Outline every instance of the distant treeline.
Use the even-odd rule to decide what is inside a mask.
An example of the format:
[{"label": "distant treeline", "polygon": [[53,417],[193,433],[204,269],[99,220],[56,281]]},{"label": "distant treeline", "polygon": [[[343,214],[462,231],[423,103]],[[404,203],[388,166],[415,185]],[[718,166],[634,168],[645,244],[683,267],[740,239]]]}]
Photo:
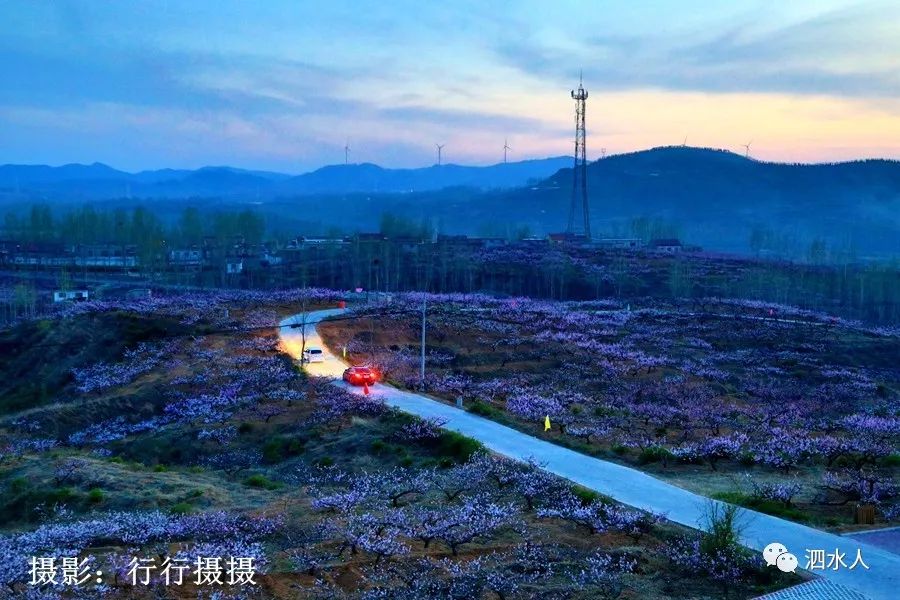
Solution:
[{"label": "distant treeline", "polygon": [[[205,239],[225,241],[240,237],[248,244],[258,244],[263,241],[285,242],[300,235],[311,235],[315,237],[338,237],[361,231],[379,232],[389,237],[406,237],[429,240],[438,232],[434,223],[426,218],[416,219],[388,211],[382,212],[375,225],[367,229],[349,223],[344,227],[332,227],[325,231],[315,227],[293,231],[285,229],[282,223],[260,210],[220,210],[186,207],[174,218],[164,218],[156,211],[142,206],[105,209],[87,205],[76,208],[55,208],[42,202],[18,211],[7,211],[4,216],[2,238],[25,242],[39,242],[54,241],[69,244],[104,244],[133,245],[140,248],[157,249],[160,241],[165,240],[168,247],[200,245]],[[654,238],[679,238],[680,229],[677,225],[659,218],[636,217],[603,234],[612,237],[629,237],[647,241]],[[495,222],[479,225],[477,236],[521,240],[535,235],[531,228],[522,224],[513,225]]]},{"label": "distant treeline", "polygon": [[169,245],[199,245],[207,236],[224,241],[239,236],[252,244],[261,242],[267,233],[264,217],[254,210],[228,211],[202,211],[193,207],[185,208],[175,223],[167,224],[152,211],[142,206],[107,210],[86,206],[69,210],[53,209],[48,204],[35,204],[23,212],[6,212],[4,219],[4,238],[27,242],[57,241],[69,244],[109,244],[134,245],[140,248],[158,248],[164,240]]},{"label": "distant treeline", "polygon": [[[721,296],[778,302],[871,322],[900,323],[900,265],[896,260],[864,263],[844,259],[838,264],[827,264],[833,255],[814,247],[806,263],[699,253],[669,256],[647,251],[601,250],[570,247],[529,238],[528,229],[485,231],[502,240],[498,244],[436,236],[432,222],[384,213],[377,227],[386,239],[367,237],[334,244],[299,245],[292,250],[277,252],[281,260],[267,265],[248,262],[240,275],[226,278],[212,267],[191,271],[167,267],[165,250],[202,244],[205,238],[225,247],[238,236],[248,245],[270,240],[263,217],[253,210],[206,212],[186,207],[176,221],[166,224],[146,208],[101,210],[85,207],[56,215],[45,205],[36,205],[19,215],[6,215],[4,238],[30,242],[53,241],[68,244],[124,244],[136,246],[141,269],[162,278],[157,281],[204,287],[223,285],[269,289],[306,286],[384,291],[427,290],[435,292],[481,292],[569,300],[614,297],[622,298],[653,297],[679,301]],[[677,229],[657,219],[635,219],[624,234],[643,239],[677,235]]]}]

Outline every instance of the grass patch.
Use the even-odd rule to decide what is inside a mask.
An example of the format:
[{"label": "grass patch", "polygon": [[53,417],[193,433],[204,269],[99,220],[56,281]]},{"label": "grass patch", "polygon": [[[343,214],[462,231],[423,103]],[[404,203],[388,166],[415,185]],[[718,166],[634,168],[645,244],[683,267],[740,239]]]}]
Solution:
[{"label": "grass patch", "polygon": [[172,514],[179,515],[184,515],[192,513],[194,511],[194,507],[190,503],[186,502],[180,502],[175,504],[169,509]]},{"label": "grass patch", "polygon": [[504,413],[491,405],[481,401],[476,400],[467,407],[468,412],[481,416],[494,419],[500,417]]},{"label": "grass patch", "polygon": [[797,508],[791,507],[785,507],[783,503],[771,500],[756,498],[748,494],[740,492],[720,492],[712,495],[713,498],[719,500],[792,521],[805,523],[810,521],[810,517]]}]

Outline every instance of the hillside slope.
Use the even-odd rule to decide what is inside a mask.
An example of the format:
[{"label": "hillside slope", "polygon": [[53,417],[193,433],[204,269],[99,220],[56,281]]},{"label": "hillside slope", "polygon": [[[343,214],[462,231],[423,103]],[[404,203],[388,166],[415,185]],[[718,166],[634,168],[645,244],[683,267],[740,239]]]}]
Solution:
[{"label": "hillside slope", "polygon": [[[831,246],[853,247],[859,253],[900,254],[900,161],[872,160],[833,164],[788,164],[759,162],[725,151],[684,147],[669,147],[613,156],[588,165],[588,186],[593,228],[598,235],[629,235],[628,221],[642,217],[661,220],[693,241],[720,250],[747,250],[750,237],[756,231],[762,247],[797,243],[797,251],[819,237]],[[571,197],[572,169],[564,169],[535,187],[484,196],[473,205],[473,219],[498,218],[512,209],[536,231],[547,232],[565,229]]]}]

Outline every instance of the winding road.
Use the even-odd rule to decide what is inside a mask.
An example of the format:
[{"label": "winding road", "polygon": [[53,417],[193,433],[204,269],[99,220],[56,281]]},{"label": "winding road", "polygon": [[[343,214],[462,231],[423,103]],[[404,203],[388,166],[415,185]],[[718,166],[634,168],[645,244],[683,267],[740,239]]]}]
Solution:
[{"label": "winding road", "polygon": [[[585,455],[540,439],[422,395],[397,389],[382,383],[371,387],[371,393],[382,398],[388,405],[423,418],[433,417],[446,422],[445,427],[477,440],[493,451],[514,459],[523,460],[533,457],[548,471],[634,507],[663,514],[671,521],[693,528],[701,528],[710,500],[634,469]],[[815,574],[824,578],[822,591],[807,598],[866,598],[876,600],[900,598],[900,556],[878,547],[750,510],[742,509],[745,526],[741,543],[759,552],[771,542],[779,542],[796,555],[801,566],[806,565],[807,550],[822,550],[826,553],[842,552],[847,566],[834,570],[815,570]],[[308,313],[306,320],[306,346],[321,347],[326,356],[324,362],[304,365],[310,374],[334,379],[334,383],[354,393],[362,393],[360,389],[348,385],[340,379],[346,364],[328,351],[314,327],[319,321],[345,312],[339,308]],[[284,349],[295,358],[299,358],[302,344],[301,314],[280,321],[280,335]],[[849,568],[856,558],[858,550],[868,568]],[[800,598],[788,589],[770,597]]]}]

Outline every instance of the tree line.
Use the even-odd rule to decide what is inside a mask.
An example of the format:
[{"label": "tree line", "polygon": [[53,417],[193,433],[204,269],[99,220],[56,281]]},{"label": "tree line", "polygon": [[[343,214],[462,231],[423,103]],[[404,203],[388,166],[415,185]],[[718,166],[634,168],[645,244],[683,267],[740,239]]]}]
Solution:
[{"label": "tree line", "polygon": [[25,211],[8,211],[4,217],[4,237],[23,242],[43,242],[56,241],[68,244],[104,244],[133,245],[142,248],[160,249],[164,241],[170,247],[177,245],[183,246],[200,245],[207,236],[222,241],[240,237],[250,244],[257,244],[264,240],[266,229],[265,217],[252,210],[228,211],[202,211],[194,207],[186,207],[177,219],[167,223],[146,207],[100,209],[87,205],[72,209],[54,208],[47,204],[35,204]]}]

